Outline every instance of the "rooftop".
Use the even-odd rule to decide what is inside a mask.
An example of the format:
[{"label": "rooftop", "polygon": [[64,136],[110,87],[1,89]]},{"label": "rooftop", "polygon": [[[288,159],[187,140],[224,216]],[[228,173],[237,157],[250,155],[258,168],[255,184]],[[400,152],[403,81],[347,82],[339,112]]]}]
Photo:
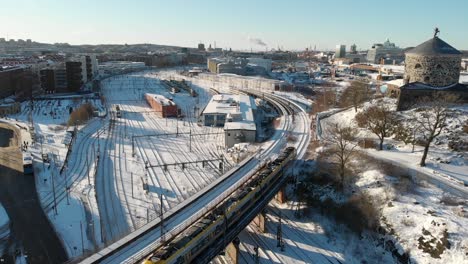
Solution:
[{"label": "rooftop", "polygon": [[239,129],[246,130],[256,130],[254,119],[253,112],[252,110],[256,109],[256,105],[254,99],[249,96],[245,95],[220,94],[214,95],[204,110],[202,114],[226,114],[226,116],[231,117],[240,117],[237,120],[234,118],[232,122],[226,121],[224,128],[226,130],[235,130]]},{"label": "rooftop", "polygon": [[434,37],[412,49],[406,52],[406,54],[423,55],[461,55],[461,52],[456,49],[447,43],[436,36],[434,36]]},{"label": "rooftop", "polygon": [[145,96],[148,96],[154,98],[154,100],[158,101],[161,105],[167,106],[172,105],[176,105],[173,101],[169,99],[164,96],[156,94],[154,94],[146,93]]}]

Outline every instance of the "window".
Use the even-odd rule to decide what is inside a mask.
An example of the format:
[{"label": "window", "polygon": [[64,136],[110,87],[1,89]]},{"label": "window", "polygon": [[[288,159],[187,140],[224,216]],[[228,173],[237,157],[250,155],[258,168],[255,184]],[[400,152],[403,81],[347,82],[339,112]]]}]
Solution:
[{"label": "window", "polygon": [[430,81],[430,77],[429,76],[425,76],[424,78],[424,82],[429,82]]},{"label": "window", "polygon": [[419,63],[415,65],[415,69],[420,69],[422,67],[421,64],[419,64]]},{"label": "window", "polygon": [[443,69],[443,67],[439,64],[437,64],[436,67],[438,69]]}]

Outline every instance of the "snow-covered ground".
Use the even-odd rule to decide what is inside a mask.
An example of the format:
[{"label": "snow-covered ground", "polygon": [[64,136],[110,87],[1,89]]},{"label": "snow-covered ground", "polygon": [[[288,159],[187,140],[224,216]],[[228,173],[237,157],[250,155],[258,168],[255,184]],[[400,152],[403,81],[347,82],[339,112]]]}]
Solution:
[{"label": "snow-covered ground", "polygon": [[[400,178],[386,175],[377,168],[371,168],[359,175],[356,185],[360,191],[365,191],[373,198],[374,202],[382,211],[382,224],[390,232],[395,240],[400,244],[403,251],[409,252],[414,263],[468,263],[468,228],[467,200],[450,196],[439,189],[423,185],[419,186]],[[444,234],[448,242],[449,246],[444,243]],[[424,250],[424,243],[430,244]],[[432,258],[429,252],[435,254]]]},{"label": "snow-covered ground", "polygon": [[460,76],[460,83],[463,83],[468,84],[468,74],[466,71],[464,74],[463,72]]},{"label": "snow-covered ground", "polygon": [[[192,97],[186,92],[171,94],[160,82],[159,72],[144,72],[110,78],[102,82],[102,91],[109,109],[115,110],[118,104],[122,113],[122,118],[114,118],[101,136],[102,148],[100,160],[97,170],[96,190],[103,229],[103,239],[107,244],[159,217],[162,205],[163,211],[167,211],[197,192],[220,176],[219,161],[206,162],[205,166],[195,161],[224,158],[225,170],[229,169],[233,164],[230,157],[224,149],[224,132],[222,128],[198,126],[197,117],[211,96],[206,90],[197,89],[198,97]],[[144,97],[145,93],[159,94],[172,99],[182,111],[184,118],[163,118],[149,106]]]},{"label": "snow-covered ground", "polygon": [[[95,243],[90,234],[100,234],[98,215],[90,212],[91,216],[85,213],[85,204],[96,204],[93,191],[87,184],[88,167],[83,163],[74,162],[77,156],[84,160],[82,149],[93,141],[94,134],[99,128],[101,120],[93,119],[85,126],[80,127],[77,138],[67,164],[65,164],[68,149],[65,144],[70,137],[66,125],[69,118],[70,108],[75,109],[84,103],[89,102],[99,110],[104,110],[99,99],[90,98],[58,99],[51,98],[50,100],[35,101],[32,109],[28,101],[22,104],[22,111],[18,114],[10,116],[8,122],[18,124],[25,129],[20,129],[22,134],[22,141],[28,142],[28,151],[32,154],[36,183],[36,188],[43,208],[61,238],[69,256],[73,257],[81,255],[83,251],[95,249]],[[46,164],[42,160],[42,153],[47,154],[50,161]],[[32,144],[31,134],[35,135],[36,143]],[[69,195],[67,197],[67,186]]]},{"label": "snow-covered ground", "polygon": [[[413,153],[411,145],[406,145],[402,142],[387,137],[384,142],[387,146],[381,151],[370,149],[364,150],[370,155],[386,159],[424,173],[428,173],[448,179],[461,185],[464,182],[468,182],[468,157],[466,152],[459,152],[450,150],[447,144],[449,135],[462,129],[463,125],[468,121],[468,107],[465,106],[453,107],[454,115],[448,121],[448,126],[436,140],[434,141],[429,150],[426,167],[421,167],[418,165],[422,155],[423,150],[423,146],[416,146]],[[354,118],[356,114],[354,107],[350,109],[337,113],[321,120],[322,133],[326,133],[326,129],[327,125],[334,123],[351,125],[355,124]],[[375,135],[361,128],[359,137],[364,138],[371,138],[378,139]],[[395,99],[384,98],[383,103],[395,108],[396,104]],[[411,114],[418,114],[413,110],[400,112],[402,116],[407,116]],[[366,103],[363,107],[358,107],[358,113],[370,104]],[[460,140],[466,139],[466,136]]]},{"label": "snow-covered ground", "polygon": [[[423,181],[418,185],[410,180],[401,178],[401,175],[389,175],[382,170],[386,167],[373,162],[367,162],[358,166],[362,169],[367,168],[357,178],[355,191],[369,194],[382,213],[381,225],[385,227],[402,252],[408,252],[414,263],[466,263],[468,259],[467,226],[468,226],[466,209],[467,203],[466,196],[459,197],[450,195],[444,188],[440,189]],[[454,133],[460,133],[462,126],[468,121],[468,112],[466,106],[452,107],[452,115],[447,122],[448,126],[430,147],[426,168],[418,166],[422,153],[422,147],[416,146],[414,154],[411,150],[411,146],[390,138],[386,138],[384,150],[380,151],[372,149],[361,149],[365,153],[387,164],[392,164],[399,168],[402,174],[413,175],[405,172],[410,169],[431,175],[443,182],[452,182],[461,188],[465,188],[460,182],[468,180],[468,159],[466,152],[450,150],[448,146],[449,139],[453,137]],[[326,133],[326,127],[333,123],[351,125],[355,124],[354,118],[356,114],[354,108],[337,113],[321,120],[322,133]],[[361,128],[358,137],[377,139],[374,135]],[[385,98],[379,103],[387,104],[391,107],[395,107],[395,100]],[[400,112],[400,116],[419,115],[416,110]],[[357,111],[359,112],[370,104],[367,103]],[[465,136],[461,135],[462,141]]]},{"label": "snow-covered ground", "polygon": [[[370,263],[392,263],[392,256],[382,248],[376,248],[375,245],[368,240],[364,240],[326,218],[322,216],[317,212],[311,212],[310,216],[306,216],[298,218],[294,215],[295,211],[295,203],[291,202],[280,206],[273,201],[268,208],[268,212],[266,216],[267,222],[266,226],[268,231],[265,233],[259,233],[255,225],[251,224],[240,236],[241,243],[240,247],[241,251],[241,256],[240,263],[255,263],[255,252],[254,247],[259,247],[259,263],[362,263],[361,260],[366,260]],[[281,223],[282,235],[284,243],[284,250],[278,247],[277,232],[280,216],[281,211]]]},{"label": "snow-covered ground", "polygon": [[10,234],[10,221],[8,216],[3,206],[0,203],[0,255],[2,255],[4,251],[4,247],[5,247]]}]

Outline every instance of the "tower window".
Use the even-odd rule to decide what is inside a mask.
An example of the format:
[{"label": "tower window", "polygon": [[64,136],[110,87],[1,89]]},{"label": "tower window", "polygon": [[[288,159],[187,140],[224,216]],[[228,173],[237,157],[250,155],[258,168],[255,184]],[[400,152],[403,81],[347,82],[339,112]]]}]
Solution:
[{"label": "tower window", "polygon": [[437,64],[436,68],[439,69],[443,69],[443,67],[439,64]]},{"label": "tower window", "polygon": [[420,65],[419,63],[415,65],[415,69],[420,69],[421,67],[421,63]]},{"label": "tower window", "polygon": [[430,77],[429,76],[425,76],[424,78],[424,82],[426,82],[426,83],[430,81]]}]

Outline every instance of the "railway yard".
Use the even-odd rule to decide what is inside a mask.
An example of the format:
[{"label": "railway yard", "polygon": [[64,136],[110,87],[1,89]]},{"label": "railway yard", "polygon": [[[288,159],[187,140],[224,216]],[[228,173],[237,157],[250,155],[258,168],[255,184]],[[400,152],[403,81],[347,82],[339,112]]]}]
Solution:
[{"label": "railway yard", "polygon": [[[56,98],[24,103],[20,113],[11,117],[8,121],[32,132],[33,138],[25,140],[34,159],[34,167],[37,188],[41,204],[64,244],[68,255],[72,258],[89,254],[99,248],[103,248],[137,230],[143,230],[153,223],[159,222],[162,213],[165,218],[178,215],[179,222],[166,222],[164,228],[169,235],[176,228],[190,224],[187,219],[196,219],[197,211],[219,200],[223,189],[209,192],[213,185],[221,182],[230,190],[258,167],[264,158],[275,157],[276,153],[287,145],[287,137],[294,134],[299,137],[298,146],[308,139],[307,115],[298,114],[302,123],[293,121],[284,102],[275,107],[288,115],[281,118],[271,139],[261,144],[254,144],[248,148],[252,153],[241,153],[247,157],[257,150],[257,154],[238,165],[234,160],[233,150],[227,150],[224,146],[223,128],[199,126],[197,116],[215,92],[211,87],[198,88],[196,98],[185,92],[173,94],[162,85],[158,77],[168,73],[143,72],[109,78],[101,82],[101,97]],[[172,99],[181,109],[181,118],[163,118],[150,108],[144,98],[144,93],[157,93]],[[90,103],[101,113],[107,114],[92,119],[85,125],[66,127],[70,111],[85,103]],[[189,211],[179,210],[196,196],[205,193],[209,194],[206,202],[202,201],[195,207],[192,203]],[[237,171],[237,177],[230,177],[227,183],[222,175],[230,171]],[[156,224],[153,233],[161,233]],[[141,254],[142,247],[133,250]],[[157,237],[153,236],[153,247]],[[69,152],[64,145],[70,145]],[[130,257],[124,254],[122,260]]]},{"label": "railway yard", "polygon": [[[227,200],[232,199],[248,186],[259,170],[275,160],[286,147],[297,148],[297,159],[302,161],[312,136],[309,101],[294,93],[268,93],[264,91],[240,89],[232,90],[223,87],[222,92],[252,96],[264,100],[276,114],[269,137],[263,142],[250,143],[247,147],[225,148],[225,132],[222,127],[202,126],[200,119],[201,113],[212,97],[220,92],[220,83],[195,82],[170,70],[146,71],[111,77],[101,81],[100,94],[87,94],[69,97],[53,97],[23,103],[20,113],[8,117],[5,121],[17,127],[22,139],[21,146],[32,155],[34,161],[35,183],[40,203],[61,241],[68,256],[73,262],[90,263],[140,263],[163,247],[165,241],[178,237]],[[357,238],[344,232],[346,239],[337,239],[331,230],[334,223],[318,216],[299,218],[295,214],[298,207],[294,199],[282,205],[273,200],[265,209],[265,232],[261,232],[252,222],[239,235],[239,263],[357,263],[362,252],[378,252],[368,258],[391,261],[391,256],[368,241],[362,244]],[[158,94],[171,101],[179,107],[179,117],[165,117],[149,105],[144,94]],[[96,116],[81,125],[68,125],[71,111],[87,103],[94,105]],[[192,92],[183,90],[176,93],[168,88],[164,80],[184,79],[192,88]],[[224,253],[213,259],[211,263],[230,263]],[[256,121],[261,135],[267,130],[261,127],[262,122]],[[297,170],[288,170],[289,175],[298,176]],[[300,161],[290,167],[302,166]],[[282,230],[279,244],[278,229]]]}]

